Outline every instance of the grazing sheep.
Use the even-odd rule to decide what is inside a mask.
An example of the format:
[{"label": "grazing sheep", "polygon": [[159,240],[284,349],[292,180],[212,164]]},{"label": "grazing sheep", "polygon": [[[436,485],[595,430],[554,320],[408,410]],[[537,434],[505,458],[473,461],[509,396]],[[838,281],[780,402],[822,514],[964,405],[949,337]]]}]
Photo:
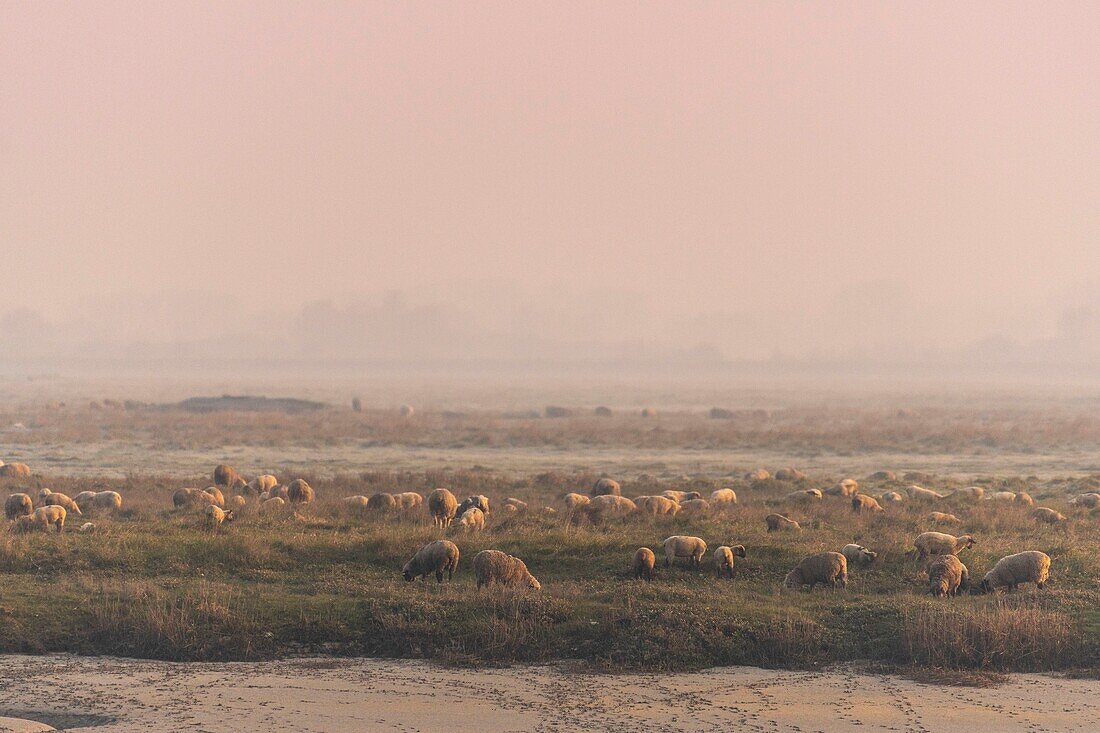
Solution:
[{"label": "grazing sheep", "polygon": [[957,537],[937,532],[926,532],[917,536],[914,543],[919,560],[923,560],[929,556],[938,555],[955,555],[962,550],[973,547],[977,543],[971,535],[962,535]]},{"label": "grazing sheep", "polygon": [[873,481],[895,481],[897,478],[896,473],[892,471],[877,471],[868,476],[868,480]]},{"label": "grazing sheep", "polygon": [[702,498],[701,492],[695,491],[666,490],[662,492],[661,496],[665,497],[682,504],[683,502]]},{"label": "grazing sheep", "polygon": [[5,515],[8,520],[13,520],[22,516],[27,516],[33,513],[34,509],[31,497],[25,493],[15,493],[8,497],[5,504]]},{"label": "grazing sheep", "polygon": [[857,544],[848,544],[843,547],[841,551],[845,558],[849,566],[859,566],[872,564],[877,557],[877,553]]},{"label": "grazing sheep", "polygon": [[56,527],[58,533],[63,532],[68,513],[67,508],[63,505],[58,504],[56,505],[49,505],[38,508],[33,515],[36,519],[37,523],[47,529],[51,525]]},{"label": "grazing sheep", "polygon": [[744,479],[751,482],[762,481],[766,481],[771,479],[771,473],[765,469],[761,468],[754,471],[744,474]]},{"label": "grazing sheep", "polygon": [[1084,508],[1095,508],[1100,507],[1100,493],[1084,493],[1076,496],[1070,502],[1071,505]]},{"label": "grazing sheep", "polygon": [[[303,505],[311,503],[315,500],[316,495],[314,490],[304,479],[298,478],[288,484],[286,488],[286,499],[290,504],[299,505]],[[276,496],[273,492],[272,496]]]},{"label": "grazing sheep", "polygon": [[406,511],[418,509],[423,505],[424,499],[418,492],[402,492],[394,495],[397,505],[400,510]]},{"label": "grazing sheep", "polygon": [[766,516],[765,519],[768,533],[780,530],[789,530],[801,532],[802,528],[798,522],[790,519],[782,514],[773,513]]},{"label": "grazing sheep", "polygon": [[709,502],[704,499],[691,499],[681,503],[680,508],[682,513],[687,516],[697,516],[704,515],[710,512],[711,507]]},{"label": "grazing sheep", "polygon": [[847,560],[843,554],[835,552],[823,552],[804,558],[785,578],[784,585],[789,588],[800,588],[805,585],[809,585],[811,592],[815,585],[819,583],[833,587],[845,588],[847,584]]},{"label": "grazing sheep", "polygon": [[654,575],[655,559],[655,554],[649,547],[641,547],[635,553],[633,559],[633,567],[634,579],[644,578],[647,581],[651,581]]},{"label": "grazing sheep", "polygon": [[113,491],[103,491],[101,492],[96,492],[92,500],[92,506],[95,508],[96,512],[107,511],[111,512],[121,510],[123,502],[121,495],[117,492]]},{"label": "grazing sheep", "polygon": [[635,498],[634,502],[639,512],[645,514],[652,516],[675,516],[681,509],[680,504],[675,501],[664,496],[643,496]]},{"label": "grazing sheep", "polygon": [[244,509],[247,505],[247,499],[242,495],[233,495],[227,502],[231,509],[238,510]]},{"label": "grazing sheep", "polygon": [[600,478],[595,483],[589,493],[590,497],[595,497],[605,495],[610,495],[621,496],[621,486],[618,482],[610,478]]},{"label": "grazing sheep", "polygon": [[967,569],[955,555],[940,555],[930,564],[928,569],[930,592],[934,597],[956,597],[960,591],[965,592],[969,587],[969,577]]},{"label": "grazing sheep", "polygon": [[592,498],[584,507],[585,512],[594,523],[607,518],[615,518],[627,516],[635,512],[637,508],[633,501],[625,497],[614,495],[603,495]]},{"label": "grazing sheep", "polygon": [[461,514],[457,520],[456,527],[465,533],[476,532],[483,530],[485,526],[485,515],[483,511],[476,507],[469,507],[466,511]]},{"label": "grazing sheep", "polygon": [[219,507],[212,505],[208,505],[204,511],[206,522],[208,526],[215,529],[220,527],[223,523],[232,522],[235,518],[235,514],[234,510],[224,510]]},{"label": "grazing sheep", "polygon": [[776,471],[775,478],[780,481],[798,481],[806,478],[806,474],[796,469],[788,467],[789,468],[782,468]]},{"label": "grazing sheep", "polygon": [[1068,522],[1068,518],[1055,510],[1045,507],[1036,507],[1029,515],[1037,521],[1049,524],[1059,524]]},{"label": "grazing sheep", "polygon": [[260,507],[261,512],[267,513],[280,510],[286,507],[287,503],[285,499],[281,497],[271,497],[261,502]]},{"label": "grazing sheep", "polygon": [[522,586],[530,589],[539,590],[541,586],[539,582],[528,570],[524,562],[518,558],[497,550],[483,550],[476,555],[473,561],[477,590],[484,585],[489,586],[496,584],[507,587]]},{"label": "grazing sheep", "polygon": [[372,512],[389,512],[397,509],[397,502],[394,496],[388,493],[381,492],[372,495],[368,500],[367,509]]},{"label": "grazing sheep", "polygon": [[[289,501],[289,491],[287,485],[279,485],[268,491],[267,494],[267,498],[281,498],[285,501]],[[263,500],[263,496],[261,493],[261,497]]]},{"label": "grazing sheep", "polygon": [[568,493],[562,498],[567,508],[572,512],[583,506],[588,504],[590,500],[588,496],[576,493]]},{"label": "grazing sheep", "polygon": [[96,527],[94,523],[90,522],[86,522],[78,528],[78,532],[83,533],[90,533],[95,531]]},{"label": "grazing sheep", "polygon": [[1038,589],[1043,589],[1049,580],[1051,560],[1045,553],[1037,551],[1026,551],[1001,558],[984,577],[980,585],[982,593],[989,593],[1004,586],[1013,592],[1020,583],[1034,582]]},{"label": "grazing sheep", "polygon": [[851,504],[853,512],[860,514],[867,512],[884,512],[884,510],[877,500],[870,496],[862,494],[857,494],[851,497]]},{"label": "grazing sheep", "polygon": [[943,494],[915,485],[911,485],[906,490],[910,499],[925,501],[936,501],[945,498]]},{"label": "grazing sheep", "polygon": [[700,566],[702,557],[706,554],[707,546],[705,542],[699,537],[677,535],[666,538],[662,543],[665,554],[665,566],[669,567],[676,557],[690,558],[690,565],[696,568]]},{"label": "grazing sheep", "polygon": [[445,488],[437,488],[430,493],[427,500],[429,511],[432,516],[434,526],[443,529],[449,527],[456,514],[458,503],[454,494]]},{"label": "grazing sheep", "polygon": [[258,496],[275,488],[278,484],[278,480],[274,475],[264,474],[255,478],[245,486],[242,492],[254,496]]},{"label": "grazing sheep", "polygon": [[1014,492],[1006,491],[998,491],[990,494],[985,500],[989,500],[1003,502],[1014,502],[1016,499],[1016,495]]},{"label": "grazing sheep", "polygon": [[213,481],[215,486],[228,488],[237,483],[240,477],[236,469],[230,466],[224,464],[220,464],[213,470]]},{"label": "grazing sheep", "polygon": [[41,504],[45,506],[63,506],[68,513],[78,515],[82,515],[81,509],[73,499],[62,493],[53,492],[48,489],[43,489],[48,493],[41,497]]},{"label": "grazing sheep", "polygon": [[1029,507],[1034,506],[1034,501],[1032,497],[1026,492],[1018,492],[1015,497],[1015,502]]},{"label": "grazing sheep", "polygon": [[893,491],[887,492],[881,495],[880,500],[881,502],[890,503],[900,503],[904,501],[903,495],[898,492]]},{"label": "grazing sheep", "polygon": [[733,577],[735,557],[746,557],[746,551],[743,545],[737,545],[732,547],[728,546],[720,546],[714,551],[713,555],[716,574],[720,578],[724,572],[729,578]]},{"label": "grazing sheep", "polygon": [[97,492],[93,491],[82,491],[73,497],[73,501],[81,508],[82,512],[89,512],[94,509],[93,504]]},{"label": "grazing sheep", "polygon": [[781,498],[782,503],[803,503],[817,501],[823,498],[822,492],[818,489],[809,489],[792,492]]},{"label": "grazing sheep", "polygon": [[949,495],[948,498],[957,498],[961,500],[972,501],[978,501],[983,498],[985,491],[983,487],[977,486],[970,486],[958,490]]},{"label": "grazing sheep", "polygon": [[369,506],[369,500],[366,496],[360,495],[346,496],[342,501],[351,513],[362,513],[368,510]]},{"label": "grazing sheep", "polygon": [[729,488],[722,488],[712,492],[710,496],[710,503],[716,507],[726,507],[737,504],[738,499],[734,490]]},{"label": "grazing sheep", "polygon": [[173,494],[172,499],[174,508],[193,507],[215,504],[216,500],[214,496],[201,489],[195,488],[184,488],[176,490]]},{"label": "grazing sheep", "polygon": [[526,513],[528,510],[528,503],[517,498],[509,497],[504,500],[503,505],[506,509],[511,506],[517,513]]},{"label": "grazing sheep", "polygon": [[461,502],[458,507],[456,516],[460,517],[468,509],[474,507],[478,508],[487,516],[490,512],[490,506],[488,497],[481,495],[469,496]]},{"label": "grazing sheep", "polygon": [[410,582],[418,577],[422,579],[434,573],[438,583],[443,583],[444,573],[450,581],[458,567],[460,555],[458,547],[452,542],[448,540],[437,540],[422,546],[403,567],[402,572],[405,581]]},{"label": "grazing sheep", "polygon": [[927,521],[936,524],[957,524],[962,522],[956,515],[937,511],[932,511],[926,517]]},{"label": "grazing sheep", "polygon": [[29,478],[31,474],[29,466],[23,463],[11,463],[0,465],[0,478]]},{"label": "grazing sheep", "polygon": [[213,503],[220,508],[224,508],[225,504],[224,494],[222,492],[217,486],[209,486],[202,490],[213,498]]},{"label": "grazing sheep", "polygon": [[848,478],[841,481],[835,485],[827,489],[823,492],[825,495],[847,497],[855,496],[858,492],[859,488],[858,482],[853,479]]}]

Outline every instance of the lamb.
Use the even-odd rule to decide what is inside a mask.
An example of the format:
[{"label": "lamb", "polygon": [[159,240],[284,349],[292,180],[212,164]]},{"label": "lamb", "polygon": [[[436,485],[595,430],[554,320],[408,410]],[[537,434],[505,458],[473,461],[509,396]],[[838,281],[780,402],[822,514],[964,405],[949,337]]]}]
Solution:
[{"label": "lamb", "polygon": [[633,559],[633,567],[634,579],[644,578],[647,581],[651,581],[654,575],[655,559],[655,554],[649,547],[641,547],[635,553]]},{"label": "lamb", "polygon": [[458,567],[460,555],[458,547],[452,542],[448,540],[437,540],[422,546],[404,566],[402,572],[405,581],[410,582],[418,577],[422,579],[434,573],[438,583],[442,583],[446,572],[447,579],[451,580]]},{"label": "lamb", "polygon": [[969,577],[967,569],[955,555],[939,555],[930,565],[928,569],[930,592],[934,597],[956,597],[960,591],[966,592],[969,587]]},{"label": "lamb", "polygon": [[716,507],[727,507],[736,504],[738,500],[735,491],[729,488],[722,488],[712,492],[710,496],[710,503]]},{"label": "lamb", "polygon": [[419,509],[423,504],[424,500],[423,496],[416,492],[402,492],[394,495],[398,508],[404,511]]},{"label": "lamb", "polygon": [[845,558],[849,566],[859,566],[872,564],[877,559],[877,553],[857,544],[848,544],[843,547],[841,551]]},{"label": "lamb", "polygon": [[817,501],[823,498],[822,492],[818,489],[809,489],[792,492],[782,497],[781,501],[785,503],[801,503]]},{"label": "lamb", "polygon": [[704,499],[692,499],[682,502],[680,505],[681,512],[686,516],[698,516],[708,514],[711,508],[710,503]]},{"label": "lamb", "polygon": [[900,503],[904,501],[903,495],[895,491],[887,492],[881,495],[880,500],[881,502],[890,503]]},{"label": "lamb", "polygon": [[767,531],[770,532],[781,530],[789,530],[801,532],[802,528],[798,522],[790,519],[782,514],[773,513],[768,515],[765,519],[767,526]]},{"label": "lamb", "polygon": [[476,507],[470,507],[459,516],[456,527],[467,533],[480,531],[484,529],[485,523],[485,515],[483,511]]},{"label": "lamb", "polygon": [[1049,524],[1059,524],[1068,522],[1068,518],[1057,511],[1046,507],[1036,507],[1029,515],[1037,521]]},{"label": "lamb", "polygon": [[432,516],[434,525],[442,530],[449,527],[456,514],[458,503],[456,497],[447,488],[437,488],[430,493],[427,500],[429,511]]},{"label": "lamb", "polygon": [[970,486],[958,490],[952,493],[948,498],[959,498],[960,500],[973,501],[978,501],[982,499],[985,491],[983,487],[977,486]]},{"label": "lamb", "polygon": [[1001,558],[983,578],[980,586],[982,593],[989,593],[999,588],[1006,587],[1010,590],[1015,590],[1020,583],[1034,582],[1038,589],[1043,589],[1049,580],[1051,561],[1049,556],[1039,551],[1026,551]]},{"label": "lamb", "polygon": [[690,558],[689,564],[693,567],[698,568],[707,549],[706,543],[700,538],[692,536],[684,536],[676,535],[666,538],[662,543],[665,554],[665,566],[669,568],[676,557]]},{"label": "lamb", "polygon": [[97,512],[102,511],[119,511],[122,507],[123,501],[121,496],[118,492],[112,491],[104,491],[100,492],[96,492],[92,500],[92,505]]},{"label": "lamb", "polygon": [[592,521],[598,521],[608,518],[624,517],[635,512],[637,508],[633,501],[625,497],[614,495],[603,495],[592,498],[588,504],[584,505],[584,509]]},{"label": "lamb", "polygon": [[215,486],[228,488],[236,484],[240,478],[236,469],[226,464],[220,464],[213,470],[213,482]]},{"label": "lamb", "polygon": [[851,497],[851,504],[853,512],[860,514],[867,512],[884,512],[884,510],[877,500],[870,496],[862,494],[857,494]]},{"label": "lamb", "polygon": [[937,532],[926,532],[917,536],[914,542],[919,561],[933,555],[955,555],[962,550],[973,547],[976,543],[975,539],[970,535],[962,535],[957,537]]},{"label": "lamb", "polygon": [[289,503],[297,505],[303,505],[311,503],[315,500],[316,495],[314,490],[304,479],[298,478],[288,484],[286,491],[286,498]]},{"label": "lamb", "polygon": [[734,546],[721,546],[717,548],[713,554],[716,574],[720,578],[724,572],[730,578],[732,578],[734,569],[735,557],[747,557],[744,545],[736,545]]},{"label": "lamb", "polygon": [[948,513],[933,511],[928,514],[926,518],[929,522],[936,524],[956,524],[961,523],[961,520],[955,515]]},{"label": "lamb", "polygon": [[766,481],[771,479],[771,473],[765,469],[761,468],[754,471],[744,474],[744,479],[751,482],[762,481]]},{"label": "lamb", "polygon": [[621,496],[621,487],[618,481],[608,478],[600,478],[595,483],[589,493],[590,497],[595,497],[605,495]]},{"label": "lamb", "polygon": [[34,511],[33,502],[30,496],[25,493],[15,493],[8,497],[5,504],[5,515],[8,520],[13,520],[19,517],[31,515]]},{"label": "lamb", "polygon": [[1086,493],[1078,495],[1071,500],[1070,504],[1077,507],[1088,508],[1095,508],[1100,507],[1100,493]]},{"label": "lamb", "polygon": [[481,495],[469,496],[458,506],[456,516],[460,517],[468,509],[472,507],[479,508],[487,516],[490,512],[490,506],[488,497]]},{"label": "lamb", "polygon": [[829,488],[824,491],[824,495],[847,497],[855,496],[858,492],[859,488],[858,482],[853,479],[848,478],[841,481],[835,485]]},{"label": "lamb", "polygon": [[662,496],[682,504],[686,501],[701,499],[702,497],[701,493],[697,491],[666,490],[660,495]]},{"label": "lamb", "polygon": [[383,492],[374,494],[368,499],[367,507],[368,511],[382,513],[392,511],[397,508],[397,502],[394,496],[388,493]]},{"label": "lamb", "polygon": [[653,516],[674,516],[681,510],[681,506],[675,501],[663,496],[642,496],[636,498],[634,501],[639,512]]},{"label": "lamb", "polygon": [[788,467],[789,468],[782,468],[776,471],[775,478],[780,481],[798,481],[806,478],[806,474],[796,469]]},{"label": "lamb", "polygon": [[505,587],[520,586],[538,591],[541,587],[539,582],[528,570],[524,562],[518,558],[497,550],[483,550],[476,555],[473,561],[477,590],[484,586],[500,585]]},{"label": "lamb", "polygon": [[911,485],[906,490],[910,499],[926,501],[936,501],[945,498],[943,494],[915,485]]},{"label": "lamb", "polygon": [[172,498],[174,508],[193,507],[216,504],[216,500],[214,496],[200,489],[194,488],[183,488],[177,490],[173,493]]},{"label": "lamb", "polygon": [[49,493],[40,493],[41,503],[45,506],[63,506],[67,512],[78,515],[82,515],[81,509],[73,499],[62,493],[51,492],[48,488],[41,491]]},{"label": "lamb", "polygon": [[833,587],[845,588],[847,584],[847,560],[843,554],[835,552],[823,552],[808,557],[802,560],[785,578],[784,585],[789,588],[798,588],[809,584],[811,592],[815,585],[819,583]]},{"label": "lamb", "polygon": [[207,505],[204,511],[207,525],[212,528],[217,529],[224,523],[231,522],[235,519],[235,514],[234,510],[224,510],[214,505]]},{"label": "lamb", "polygon": [[19,462],[0,465],[0,478],[29,478],[31,474],[30,467],[26,464]]}]

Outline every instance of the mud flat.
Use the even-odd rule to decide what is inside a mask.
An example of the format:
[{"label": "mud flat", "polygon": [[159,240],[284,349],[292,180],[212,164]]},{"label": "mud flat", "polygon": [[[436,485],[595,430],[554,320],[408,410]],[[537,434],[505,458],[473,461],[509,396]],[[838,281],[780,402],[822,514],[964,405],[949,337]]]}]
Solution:
[{"label": "mud flat", "polygon": [[591,676],[548,666],[474,671],[444,668],[421,662],[356,659],[304,659],[278,662],[181,664],[110,658],[10,656],[0,657],[0,713],[46,722],[60,729],[112,733],[164,730],[239,731],[243,730],[343,732],[362,731],[493,731],[801,731],[860,731],[1007,733],[1037,730],[1061,732],[1094,730],[1100,714],[1099,682],[1040,675],[1015,675],[996,688],[945,687],[853,671],[800,672],[737,667],[694,673]]}]

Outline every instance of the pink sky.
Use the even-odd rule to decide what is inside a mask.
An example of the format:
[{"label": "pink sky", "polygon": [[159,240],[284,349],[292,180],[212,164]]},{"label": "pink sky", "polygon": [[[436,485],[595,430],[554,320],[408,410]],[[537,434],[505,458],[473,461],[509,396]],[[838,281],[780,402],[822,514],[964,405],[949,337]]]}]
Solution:
[{"label": "pink sky", "polygon": [[[376,299],[389,290],[460,299],[463,291],[518,288],[552,313],[560,305],[581,327],[599,309],[598,288],[645,303],[644,313],[678,312],[720,325],[731,314],[755,314],[758,330],[819,348],[861,337],[889,340],[892,332],[954,342],[999,331],[1026,336],[1050,331],[1062,309],[1100,302],[1100,4],[1096,3],[215,3],[5,3],[0,6],[0,228],[5,265],[0,311],[26,306],[63,320],[100,301],[182,291],[243,292],[243,309],[293,309],[313,299]],[[654,331],[679,328],[652,317]]]}]

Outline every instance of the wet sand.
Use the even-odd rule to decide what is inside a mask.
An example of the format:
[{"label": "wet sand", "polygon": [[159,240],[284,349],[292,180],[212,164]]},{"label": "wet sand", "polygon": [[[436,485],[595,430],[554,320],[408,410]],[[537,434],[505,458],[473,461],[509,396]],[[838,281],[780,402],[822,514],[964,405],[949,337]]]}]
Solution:
[{"label": "wet sand", "polygon": [[443,668],[423,662],[352,659],[311,659],[274,662],[178,664],[123,659],[58,656],[34,657],[0,656],[0,713],[47,722],[64,729],[111,733],[163,731],[379,732],[447,731],[457,733],[608,731],[659,733],[678,731],[796,731],[800,733],[859,731],[1009,733],[1016,731],[1094,731],[1100,716],[1100,682],[1039,675],[1013,675],[1008,683],[994,688],[945,687],[853,671],[795,672],[739,667],[683,674],[585,675],[553,667],[519,667],[502,670],[470,670]]}]

